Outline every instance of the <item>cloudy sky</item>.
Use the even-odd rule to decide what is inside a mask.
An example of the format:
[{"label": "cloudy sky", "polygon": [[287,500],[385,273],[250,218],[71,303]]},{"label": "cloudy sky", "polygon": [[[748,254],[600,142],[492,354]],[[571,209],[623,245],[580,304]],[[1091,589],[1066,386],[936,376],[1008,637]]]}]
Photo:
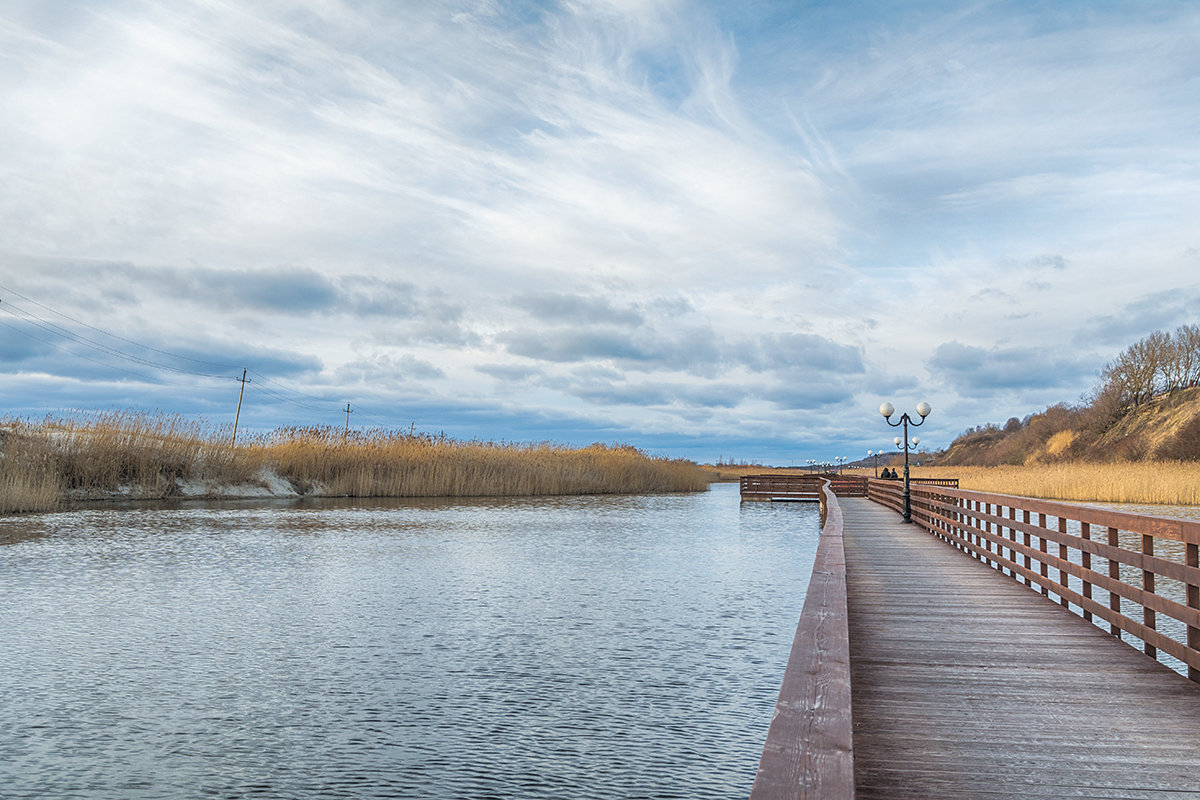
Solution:
[{"label": "cloudy sky", "polygon": [[231,422],[243,367],[249,369],[243,425],[340,424],[385,425],[487,439],[628,442],[662,455],[789,462],[859,455],[891,442],[877,405],[934,406],[921,438],[942,447],[966,427],[1080,400],[1105,362],[1144,334],[1200,318],[1200,3],[1088,0],[959,3],[654,0],[384,0],[299,2],[0,0],[0,404],[10,417],[113,408],[157,409]]}]

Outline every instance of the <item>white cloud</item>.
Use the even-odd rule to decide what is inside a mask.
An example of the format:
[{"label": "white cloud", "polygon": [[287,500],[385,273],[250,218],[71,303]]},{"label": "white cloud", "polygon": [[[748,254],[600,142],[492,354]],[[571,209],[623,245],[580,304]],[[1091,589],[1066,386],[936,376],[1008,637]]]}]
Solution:
[{"label": "white cloud", "polygon": [[[243,4],[218,2],[13,5],[0,14],[0,234],[0,282],[94,326],[149,343],[198,341],[229,358],[229,346],[320,367],[297,390],[340,396],[349,385],[379,406],[421,407],[437,429],[438,415],[529,430],[537,420],[662,438],[708,432],[715,441],[871,437],[880,392],[933,401],[947,430],[1029,412],[1065,389],[1053,376],[1035,382],[1022,368],[1043,343],[1073,341],[1072,370],[1112,357],[1107,337],[1075,337],[1105,317],[1153,325],[1137,298],[1196,291],[1194,218],[1200,210],[1194,91],[1200,13],[1188,4],[1099,9],[1075,1],[1043,9],[988,2],[949,13],[922,3],[814,9],[781,1],[748,5],[740,16],[701,0],[584,0],[520,8],[483,0],[430,4]],[[989,393],[955,353],[993,362],[997,385]],[[56,350],[53,375],[79,376],[99,364],[73,370]],[[13,344],[12,360],[38,357]]]}]

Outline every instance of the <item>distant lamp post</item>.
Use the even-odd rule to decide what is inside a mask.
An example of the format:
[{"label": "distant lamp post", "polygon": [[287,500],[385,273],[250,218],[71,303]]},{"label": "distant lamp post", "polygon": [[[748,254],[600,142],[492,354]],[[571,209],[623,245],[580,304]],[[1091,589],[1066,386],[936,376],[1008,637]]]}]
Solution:
[{"label": "distant lamp post", "polygon": [[867,455],[872,458],[873,463],[874,477],[878,478],[877,460],[879,455],[881,451],[868,450]]},{"label": "distant lamp post", "polygon": [[[889,401],[880,405],[879,411],[890,426],[895,427],[903,426],[904,437],[895,437],[894,442],[898,447],[903,446],[904,456],[903,515],[901,520],[905,523],[911,523],[911,505],[909,463],[909,445],[908,428],[910,424],[914,427],[920,426],[931,412],[931,406],[925,402],[918,403],[916,409],[921,421],[914,421],[907,413],[903,413],[898,421],[894,422],[890,419],[895,413],[895,407]],[[914,436],[911,441],[913,448],[919,443],[919,438]]]},{"label": "distant lamp post", "polygon": [[847,457],[843,456],[835,457],[835,466],[837,474],[841,474],[842,469],[847,461]]}]

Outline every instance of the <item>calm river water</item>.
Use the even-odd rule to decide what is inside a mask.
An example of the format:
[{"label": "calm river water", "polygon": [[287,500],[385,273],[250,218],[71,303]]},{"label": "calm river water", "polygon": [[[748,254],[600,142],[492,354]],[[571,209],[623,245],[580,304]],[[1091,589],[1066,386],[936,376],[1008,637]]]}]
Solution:
[{"label": "calm river water", "polygon": [[739,504],[737,485],[718,485],[702,494],[469,501],[334,501],[86,511],[3,520],[0,530],[0,797],[15,798],[734,798],[748,795],[799,614],[818,534],[815,504]]}]

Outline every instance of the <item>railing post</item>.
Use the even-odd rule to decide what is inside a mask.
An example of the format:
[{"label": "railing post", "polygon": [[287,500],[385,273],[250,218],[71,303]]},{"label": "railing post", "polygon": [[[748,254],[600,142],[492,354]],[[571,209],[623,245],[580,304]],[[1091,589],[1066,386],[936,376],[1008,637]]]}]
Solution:
[{"label": "railing post", "polygon": [[[1189,543],[1186,547],[1186,565],[1194,568],[1200,567],[1200,545]],[[1200,609],[1200,584],[1187,583],[1187,603],[1190,608]],[[1200,628],[1188,625],[1187,630],[1187,646],[1194,651],[1200,651]],[[1200,682],[1200,668],[1189,665],[1189,678],[1193,681]]]},{"label": "railing post", "polygon": [[[1026,530],[1023,535],[1023,543],[1027,549],[1031,546],[1031,534]],[[1028,526],[1031,518],[1031,514],[1029,510],[1023,509],[1022,521]],[[1032,559],[1027,551],[1024,557],[1024,565],[1027,570],[1031,570]],[[1032,580],[1026,576],[1024,583],[1028,586],[1032,586]]]},{"label": "railing post", "polygon": [[[986,524],[981,517],[977,517],[975,523],[976,532],[974,535],[974,539],[973,543],[976,551],[976,558],[986,563],[986,559],[979,551],[984,548],[985,540],[981,532]],[[986,513],[987,504],[977,502],[975,510],[977,514],[981,514]]]},{"label": "railing post", "polygon": [[[1115,592],[1109,592],[1109,608],[1119,615],[1122,613],[1121,596]],[[1116,581],[1120,581],[1120,562],[1115,560],[1110,557],[1108,563],[1108,576]],[[1109,526],[1107,530],[1107,540],[1109,545],[1115,548],[1120,546],[1118,528]],[[1121,633],[1120,628],[1114,623],[1110,623],[1110,631],[1113,636],[1120,637]]]},{"label": "railing post", "polygon": [[953,533],[957,536],[961,536],[964,518],[963,510],[966,505],[966,500],[956,497],[954,499],[955,511],[953,515],[954,523]]},{"label": "railing post", "polygon": [[[1011,526],[1001,526],[1000,530],[1005,541],[1010,541],[1015,538],[1016,532]],[[1015,512],[1012,506],[1001,506],[999,516],[1004,519],[1012,519]],[[1015,554],[1011,546],[1003,546],[1000,552],[1001,556],[1015,562]],[[1005,574],[1010,577],[1016,578],[1016,574],[1010,567],[1005,567]],[[1005,510],[1007,507],[1007,514]]]},{"label": "railing post", "polygon": [[[1143,569],[1142,591],[1153,594],[1155,590],[1155,575],[1153,571]],[[1148,607],[1143,602],[1143,621],[1145,626],[1152,630],[1156,630],[1156,614],[1154,610]],[[1143,555],[1154,555],[1154,536],[1143,534],[1141,538]],[[1157,648],[1144,641],[1144,651],[1147,656],[1157,659]]]},{"label": "railing post", "polygon": [[977,500],[971,500],[970,505],[971,512],[970,519],[970,530],[967,536],[969,555],[974,558],[978,559],[978,535],[977,530],[980,523],[978,516],[980,502]]},{"label": "railing post", "polygon": [[[1041,585],[1041,593],[1048,597],[1049,593],[1049,582],[1048,565],[1043,558],[1040,562],[1040,574],[1042,578]],[[1039,534],[1039,551],[1044,554],[1048,554],[1048,543],[1045,537]],[[1044,530],[1047,529],[1048,520],[1046,514],[1039,512],[1039,527]]]},{"label": "railing post", "polygon": [[[1060,567],[1058,571],[1059,575],[1059,585],[1065,588],[1069,588],[1069,573]],[[1069,554],[1068,547],[1065,543],[1060,541],[1058,548],[1058,552],[1059,558],[1065,561],[1069,560]],[[1058,531],[1065,536],[1067,533],[1067,518],[1060,516],[1058,518]],[[1069,607],[1069,602],[1065,595],[1060,595],[1060,604],[1065,607]]]},{"label": "railing post", "polygon": [[[1081,549],[1081,564],[1086,572],[1091,572],[1091,553]],[[1091,524],[1086,522],[1081,522],[1081,539],[1091,541]],[[1092,599],[1092,583],[1084,579],[1082,586],[1082,594],[1087,599]],[[1087,621],[1091,622],[1093,618],[1092,612],[1085,609],[1083,611],[1083,618]]]},{"label": "railing post", "polygon": [[[1006,541],[1010,541],[1014,539],[1016,535],[1015,530],[1010,526],[1001,526],[1001,533]],[[1001,507],[1000,516],[1005,519],[1013,519],[1015,514],[1015,509],[1011,506]],[[1006,546],[1001,549],[1001,556],[1015,562],[1015,553],[1011,546]],[[1017,578],[1016,573],[1010,568],[1006,567],[1003,573],[1010,577]],[[1004,512],[1007,507],[1007,513]]]},{"label": "railing post", "polygon": [[[987,546],[989,553],[989,565],[1002,573],[999,562],[995,559],[991,557],[993,553],[998,556],[1001,551],[1001,545],[997,542],[993,542],[989,540]],[[1003,536],[1002,526],[994,522],[989,522],[988,527],[988,531],[998,536]],[[1001,512],[998,504],[988,505],[988,514],[995,516],[999,516]]]}]

